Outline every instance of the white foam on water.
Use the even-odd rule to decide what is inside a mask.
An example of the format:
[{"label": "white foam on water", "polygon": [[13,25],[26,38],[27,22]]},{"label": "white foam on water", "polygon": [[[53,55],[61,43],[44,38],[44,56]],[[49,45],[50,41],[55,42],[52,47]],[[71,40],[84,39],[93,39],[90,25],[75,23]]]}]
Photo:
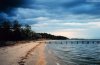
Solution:
[{"label": "white foam on water", "polygon": [[58,63],[56,63],[56,65],[61,65]]}]

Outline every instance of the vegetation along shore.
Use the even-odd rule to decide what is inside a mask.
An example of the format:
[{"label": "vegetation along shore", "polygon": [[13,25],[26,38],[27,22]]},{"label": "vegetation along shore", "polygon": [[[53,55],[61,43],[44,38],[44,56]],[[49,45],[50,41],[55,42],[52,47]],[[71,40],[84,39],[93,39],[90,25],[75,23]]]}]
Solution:
[{"label": "vegetation along shore", "polygon": [[42,39],[46,39],[57,40],[55,39],[60,40],[65,40],[69,38],[62,36],[57,36],[46,33],[38,33],[32,30],[30,25],[26,24],[23,24],[23,25],[16,20],[13,21],[5,20],[1,22],[0,23],[0,46],[13,45],[9,42],[6,41],[14,41],[12,42],[19,41],[26,41],[35,40]]}]

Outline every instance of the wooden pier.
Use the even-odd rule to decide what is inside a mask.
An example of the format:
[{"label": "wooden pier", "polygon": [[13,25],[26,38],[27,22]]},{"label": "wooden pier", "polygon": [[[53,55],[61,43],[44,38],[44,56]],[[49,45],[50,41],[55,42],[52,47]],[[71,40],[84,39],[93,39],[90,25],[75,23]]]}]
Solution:
[{"label": "wooden pier", "polygon": [[53,44],[100,44],[100,41],[48,41],[50,42],[46,42],[44,43]]}]

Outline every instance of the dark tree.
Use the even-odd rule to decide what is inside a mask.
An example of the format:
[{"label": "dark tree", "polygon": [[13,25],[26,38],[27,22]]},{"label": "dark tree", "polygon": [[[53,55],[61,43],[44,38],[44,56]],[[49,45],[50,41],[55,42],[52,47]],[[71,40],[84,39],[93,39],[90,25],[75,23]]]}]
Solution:
[{"label": "dark tree", "polygon": [[[35,32],[31,30],[31,26],[27,25],[23,25],[23,26],[16,20],[12,22],[5,20],[7,21],[2,21],[4,22],[0,23],[0,40],[3,41],[13,41],[24,40],[28,40],[33,39],[33,36],[35,36]],[[34,37],[34,39],[35,39],[35,38]]]},{"label": "dark tree", "polygon": [[44,33],[37,33],[42,36],[41,37],[41,38],[46,39],[59,40],[65,40],[69,38],[62,36],[55,36],[50,34]]},{"label": "dark tree", "polygon": [[12,26],[13,30],[13,36],[14,38],[12,39],[17,40],[21,40],[21,24],[18,23],[18,21],[14,21],[13,24],[13,28]]},{"label": "dark tree", "polygon": [[11,26],[13,25],[8,21],[5,21],[1,23],[0,28],[0,40],[7,40],[5,41],[10,40],[11,40],[10,37],[11,36],[13,36],[9,34],[12,34]]},{"label": "dark tree", "polygon": [[[7,20],[6,20],[1,23],[0,24],[0,41],[16,41],[29,40],[33,40],[42,39],[46,39],[59,40],[65,40],[69,38],[62,36],[55,36],[50,34],[44,33],[37,33],[31,30],[31,26],[27,25],[29,24],[23,25],[22,25],[16,20],[12,22]],[[0,45],[6,45],[4,43],[0,43]]]}]

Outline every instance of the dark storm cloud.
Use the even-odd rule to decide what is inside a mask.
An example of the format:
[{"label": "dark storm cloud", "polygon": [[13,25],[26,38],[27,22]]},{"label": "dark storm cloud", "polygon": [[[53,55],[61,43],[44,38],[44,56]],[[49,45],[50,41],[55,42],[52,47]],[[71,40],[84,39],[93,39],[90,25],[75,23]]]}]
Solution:
[{"label": "dark storm cloud", "polygon": [[[32,8],[30,6],[32,3],[33,5],[35,0],[0,0],[0,22],[7,19],[8,20],[17,20],[15,19],[19,20],[17,19],[21,17],[22,16],[17,17],[17,14],[19,13],[16,12],[18,8]],[[26,21],[28,21],[27,19]]]},{"label": "dark storm cloud", "polygon": [[[75,15],[79,14],[77,15],[81,14],[94,15],[99,15],[100,14],[99,10],[100,12],[100,6],[99,8],[100,4],[100,3],[95,2],[97,3],[95,3],[91,2],[93,3],[86,1],[88,0],[63,0],[59,1],[55,0],[48,0],[50,1],[46,0],[8,0],[10,1],[6,0],[0,0],[0,11],[3,12],[7,13],[7,14],[12,16],[16,15],[16,12],[15,12],[17,8],[23,8],[24,9],[25,8],[30,9],[30,8],[34,10],[38,10],[36,9],[41,10],[42,9],[43,10],[47,10],[49,15],[49,13],[52,14],[52,13],[55,14],[55,17],[59,15],[59,14],[63,14],[61,15],[68,13],[77,14]],[[39,13],[38,13],[35,15],[33,16],[38,16]]]},{"label": "dark storm cloud", "polygon": [[19,6],[24,2],[21,0],[0,0],[0,11],[4,11],[11,10],[11,9]]},{"label": "dark storm cloud", "polygon": [[35,4],[35,8],[39,8],[38,7],[41,9],[45,9],[49,11],[48,12],[54,13],[57,14],[55,13],[59,14],[62,13],[60,14],[65,13],[66,14],[67,13],[71,13],[76,15],[79,14],[77,15],[81,14],[92,15],[97,15],[97,17],[100,13],[100,11],[99,13],[100,9],[99,5],[100,7],[100,2],[91,2],[90,0],[90,2],[87,0],[63,0],[59,1],[55,0],[48,0],[50,1],[46,0],[36,0]]},{"label": "dark storm cloud", "polygon": [[[68,9],[68,11],[74,14],[83,14],[92,15],[99,16],[100,14],[100,7],[96,6],[93,4],[85,4],[78,6]],[[100,5],[99,4],[99,6],[100,6]]]},{"label": "dark storm cloud", "polygon": [[0,13],[0,21],[4,20],[7,16],[8,15],[4,13]]},{"label": "dark storm cloud", "polygon": [[100,2],[93,2],[86,0],[77,0],[73,1],[68,3],[68,2],[63,3],[62,6],[63,8],[64,6],[63,10],[64,9],[68,12],[72,13],[73,14],[79,14],[77,15],[81,14],[94,15],[98,15],[96,16],[100,15],[100,9],[99,5],[100,7]]},{"label": "dark storm cloud", "polygon": [[82,4],[86,4],[87,2],[84,0],[74,0],[70,2],[66,2],[62,3],[62,7],[63,7],[67,8],[65,9],[70,8],[82,5]]},{"label": "dark storm cloud", "polygon": [[[75,33],[76,35],[75,35],[72,36],[78,37],[79,33],[80,35],[80,37],[84,37],[83,35],[88,34],[95,37],[96,38],[98,38],[98,35],[96,34],[100,33],[100,31],[98,31],[100,28],[100,2],[88,2],[92,0],[0,0],[0,23],[3,20],[7,19],[10,20],[18,20],[20,23],[24,24],[28,24],[34,27],[31,28],[34,30],[36,30],[42,32],[49,32],[50,30],[51,34],[54,30],[55,34],[57,29],[61,31],[69,29],[68,31],[65,31],[65,33],[61,33],[63,36],[63,34],[67,34],[69,32]],[[86,38],[89,38],[87,35]],[[78,33],[76,34],[76,31]],[[52,29],[53,27],[53,31]],[[59,31],[58,33],[60,33]],[[84,31],[84,34],[83,33]]]},{"label": "dark storm cloud", "polygon": [[30,0],[26,1],[28,0],[0,0],[0,12],[8,12],[15,8],[22,7],[27,7],[29,3],[30,5],[31,2],[34,3],[33,1],[35,0],[31,1],[33,0]]}]

